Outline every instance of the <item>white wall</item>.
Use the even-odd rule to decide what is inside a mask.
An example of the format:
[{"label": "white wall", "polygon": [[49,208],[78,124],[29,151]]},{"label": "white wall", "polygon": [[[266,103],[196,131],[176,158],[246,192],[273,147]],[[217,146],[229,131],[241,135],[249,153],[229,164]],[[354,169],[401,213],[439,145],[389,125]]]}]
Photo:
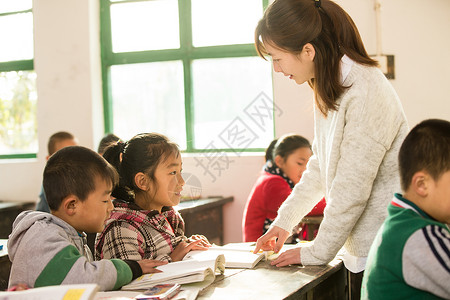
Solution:
[{"label": "white wall", "polygon": [[103,117],[101,87],[101,72],[99,42],[99,7],[97,1],[55,0],[33,0],[33,7],[35,44],[35,70],[37,74],[38,103],[37,110],[39,149],[37,159],[5,161],[0,161],[0,199],[15,201],[35,201],[41,185],[42,172],[47,154],[47,143],[49,136],[57,131],[69,131],[77,137],[82,145],[93,147],[103,134]]},{"label": "white wall", "polygon": [[[35,68],[38,75],[37,81],[39,102],[38,107],[39,152],[36,160],[0,161],[0,200],[28,201],[36,199],[41,185],[41,173],[45,163],[47,138],[53,133],[60,130],[72,131],[79,139],[81,144],[93,148],[97,145],[103,131],[99,46],[98,41],[98,0],[34,0],[35,44]],[[420,0],[382,0],[383,53],[395,55],[395,65],[396,79],[392,81],[403,103],[406,115],[411,126],[424,119],[432,117],[450,120],[450,87],[449,83],[450,75],[450,37],[447,31],[450,26],[450,0]],[[225,242],[241,241],[241,225],[242,211],[247,197],[263,163],[263,154],[237,156],[229,153],[229,165],[214,181],[197,163],[196,159],[190,155],[184,155],[184,170],[195,175],[200,180],[203,196],[215,195],[234,196],[235,202],[225,205]],[[274,98],[283,115],[275,119],[276,136],[289,132],[296,132],[312,140],[313,133],[312,106],[312,93],[307,85],[298,86],[277,73],[274,77]],[[372,0],[339,0],[340,4],[348,11],[358,26],[369,53],[375,53],[375,20]]]},{"label": "white wall", "polygon": [[[381,13],[382,35],[382,45],[384,54],[395,54],[395,74],[396,78],[392,83],[400,97],[410,126],[412,127],[424,119],[435,118],[450,119],[450,57],[449,53],[450,45],[450,35],[447,30],[450,26],[450,0],[431,0],[427,1],[415,0],[380,0],[382,7]],[[374,0],[340,0],[336,2],[341,4],[353,18],[359,29],[369,53],[374,54],[376,49],[375,36],[375,16],[373,11]]]}]

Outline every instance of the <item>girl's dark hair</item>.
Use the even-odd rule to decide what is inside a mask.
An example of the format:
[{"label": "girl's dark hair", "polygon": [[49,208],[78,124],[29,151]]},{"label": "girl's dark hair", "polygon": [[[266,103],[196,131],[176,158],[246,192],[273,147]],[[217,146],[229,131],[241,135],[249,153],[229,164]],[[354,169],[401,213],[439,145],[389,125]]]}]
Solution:
[{"label": "girl's dark hair", "polygon": [[410,131],[403,142],[399,152],[399,167],[401,184],[402,190],[406,192],[410,186],[413,177],[416,172],[423,171],[427,171],[436,182],[442,174],[450,170],[450,122],[445,120],[435,119],[430,119],[421,122]]},{"label": "girl's dark hair", "polygon": [[315,0],[275,0],[266,10],[263,17],[259,22],[255,31],[255,46],[259,55],[264,58],[268,54],[262,43],[267,43],[282,50],[296,54],[300,54],[305,44],[309,43],[313,45],[315,52],[314,62],[315,66],[315,77],[309,81],[309,85],[313,88],[318,109],[326,116],[330,110],[337,110],[338,106],[336,101],[342,94],[346,88],[341,82],[340,67],[340,60],[344,54],[358,63],[370,66],[378,66],[377,62],[369,57],[365,49],[358,30],[350,16],[337,4],[329,0],[320,0],[320,7],[315,6]]},{"label": "girl's dark hair", "polygon": [[113,144],[119,141],[120,139],[119,137],[112,133],[108,133],[110,134],[107,134],[101,139],[99,143],[97,152],[101,155],[105,152],[106,148],[112,144]]},{"label": "girl's dark hair", "polygon": [[135,185],[135,175],[140,172],[148,175],[151,180],[155,181],[155,171],[159,164],[172,156],[178,157],[180,153],[178,146],[163,135],[155,133],[143,133],[135,136],[126,143],[120,141],[115,144],[109,146],[105,151],[103,157],[113,165],[118,171],[120,177],[119,184],[113,191],[112,196],[125,201],[134,202],[136,193],[142,191]]},{"label": "girl's dark hair", "polygon": [[267,149],[266,148],[265,156],[265,160],[266,162],[270,160],[273,161],[273,151],[276,144],[278,140],[279,139],[274,139],[269,145]]},{"label": "girl's dark hair", "polygon": [[288,134],[283,136],[279,138],[274,146],[272,156],[273,159],[278,155],[286,160],[289,155],[295,151],[300,148],[307,148],[311,149],[311,145],[307,139],[299,135],[292,134]]}]

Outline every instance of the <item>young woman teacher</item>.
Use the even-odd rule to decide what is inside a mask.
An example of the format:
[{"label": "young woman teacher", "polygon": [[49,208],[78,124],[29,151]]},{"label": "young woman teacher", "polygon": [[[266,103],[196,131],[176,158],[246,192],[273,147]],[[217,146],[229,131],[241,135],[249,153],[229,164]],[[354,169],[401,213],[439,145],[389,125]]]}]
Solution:
[{"label": "young woman teacher", "polygon": [[327,204],[322,222],[316,238],[310,245],[282,253],[272,264],[282,266],[291,264],[318,265],[330,262],[343,246],[345,251],[344,264],[349,271],[350,285],[355,299],[359,298],[360,283],[369,249],[379,227],[387,215],[387,207],[393,193],[400,190],[397,159],[397,154],[404,138],[408,132],[408,125],[398,96],[384,75],[377,67],[377,63],[368,56],[356,26],[348,14],[334,2],[327,0],[275,0],[268,8],[256,27],[255,38],[256,49],[261,57],[272,57],[274,70],[282,73],[299,84],[307,82],[313,88],[315,101],[313,154],[300,181],[278,211],[278,215],[267,233],[258,239],[255,252],[261,249],[279,251],[295,225],[325,196]]}]

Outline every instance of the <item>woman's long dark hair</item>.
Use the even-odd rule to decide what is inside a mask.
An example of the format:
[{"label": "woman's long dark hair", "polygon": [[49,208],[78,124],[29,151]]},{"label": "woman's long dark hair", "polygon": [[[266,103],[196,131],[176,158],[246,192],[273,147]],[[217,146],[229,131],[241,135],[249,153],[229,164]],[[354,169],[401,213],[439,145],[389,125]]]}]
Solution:
[{"label": "woman's long dark hair", "polygon": [[315,50],[314,62],[315,66],[315,78],[309,81],[309,85],[313,88],[318,109],[326,116],[330,110],[337,110],[338,106],[336,102],[346,88],[341,82],[340,67],[340,59],[345,54],[354,61],[361,64],[371,66],[378,66],[377,62],[369,57],[365,49],[358,30],[350,16],[337,4],[329,0],[316,1],[312,0],[275,0],[266,10],[263,17],[259,22],[255,31],[255,46],[258,53],[263,58],[267,53],[263,43],[268,43],[280,49],[296,54],[301,53],[304,45],[308,43],[312,44]]}]

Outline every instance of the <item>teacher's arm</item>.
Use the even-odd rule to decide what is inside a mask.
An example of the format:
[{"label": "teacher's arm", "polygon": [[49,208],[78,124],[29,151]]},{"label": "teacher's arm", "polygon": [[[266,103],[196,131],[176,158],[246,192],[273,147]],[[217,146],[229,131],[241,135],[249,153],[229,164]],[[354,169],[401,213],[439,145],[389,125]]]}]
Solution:
[{"label": "teacher's arm", "polygon": [[[300,181],[294,188],[292,192],[289,196],[283,203],[278,211],[278,215],[266,234],[258,239],[255,249],[255,253],[261,249],[266,250],[272,250],[276,252],[279,252],[287,238],[290,236],[292,228],[298,224],[301,220],[322,198],[324,194],[320,180],[319,164],[316,155],[313,154],[308,163],[306,171],[304,172]],[[313,153],[316,145],[313,141]]]},{"label": "teacher's arm", "polygon": [[[327,205],[322,223],[313,244],[301,248],[301,260],[303,265],[318,265],[325,264],[332,260],[347,241],[350,249],[360,256],[366,256],[374,235],[384,218],[388,203],[397,184],[396,175],[392,176],[398,172],[396,160],[393,156],[397,149],[391,145],[395,139],[401,137],[399,119],[402,115],[391,102],[382,98],[377,102],[373,99],[361,99],[355,97],[354,101],[342,102],[338,113],[345,114],[343,123],[340,127],[342,131],[342,138],[339,144],[334,145],[328,157],[330,166],[336,166],[326,173],[335,175],[328,177]],[[382,165],[386,178],[377,176]],[[377,178],[377,190],[373,189],[374,183]],[[389,157],[390,161],[384,161],[385,157]],[[392,171],[386,172],[388,165]]]}]

